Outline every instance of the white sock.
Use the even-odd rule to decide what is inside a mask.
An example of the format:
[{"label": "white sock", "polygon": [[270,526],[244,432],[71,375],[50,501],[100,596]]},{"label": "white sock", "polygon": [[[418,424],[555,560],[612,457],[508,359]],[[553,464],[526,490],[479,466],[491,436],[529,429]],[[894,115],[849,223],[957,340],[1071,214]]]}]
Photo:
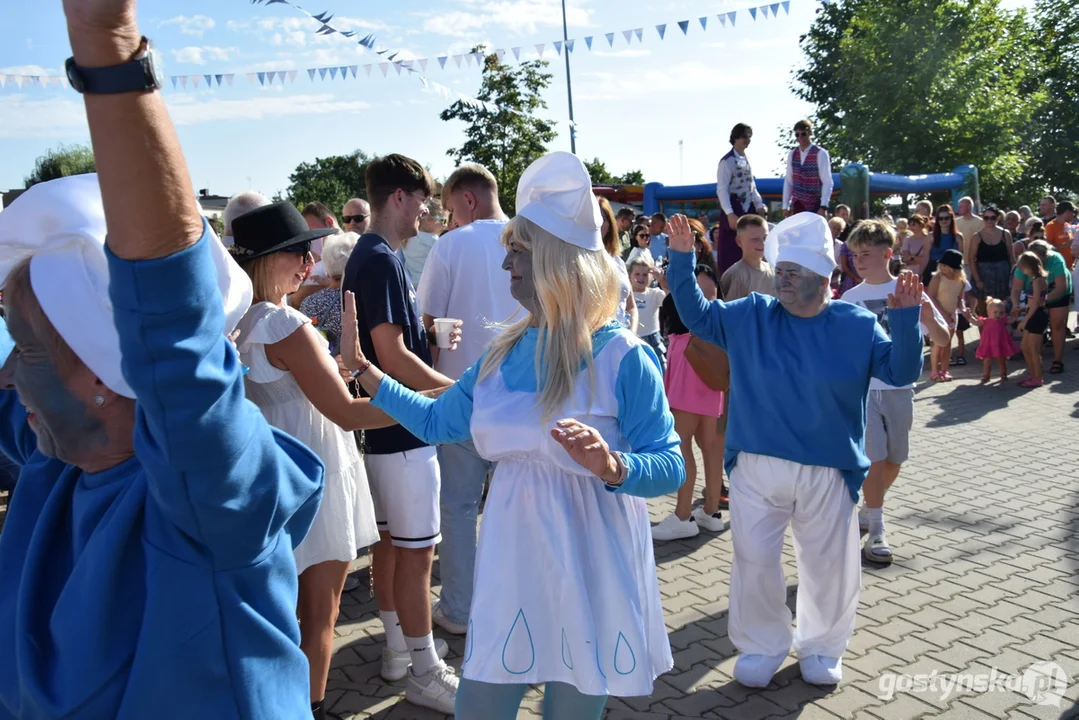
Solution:
[{"label": "white sock", "polygon": [[398,653],[403,653],[409,650],[396,612],[386,611],[380,611],[380,618],[383,624],[387,645],[391,651]]},{"label": "white sock", "polygon": [[429,633],[425,636],[418,638],[404,637],[411,658],[412,666],[412,672],[418,677],[423,676],[440,663],[436,651],[433,634]]},{"label": "white sock", "polygon": [[869,522],[868,535],[876,535],[883,534],[884,530],[883,512],[883,508],[870,508],[866,507],[866,514]]}]

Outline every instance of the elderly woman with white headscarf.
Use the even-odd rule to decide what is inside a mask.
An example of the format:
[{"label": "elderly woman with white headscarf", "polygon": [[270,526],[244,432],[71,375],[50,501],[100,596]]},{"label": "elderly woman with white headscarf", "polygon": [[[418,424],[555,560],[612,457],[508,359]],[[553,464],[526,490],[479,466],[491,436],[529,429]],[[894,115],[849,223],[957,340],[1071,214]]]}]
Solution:
[{"label": "elderly woman with white headscarf", "polygon": [[[304,538],[319,506],[323,472],[320,460],[295,440],[270,428],[256,407],[245,400],[241,365],[227,335],[248,307],[252,286],[199,215],[187,169],[161,95],[150,87],[97,96],[87,87],[86,109],[99,173],[35,185],[0,215],[0,265],[8,327],[16,345],[0,371],[0,449],[22,467],[0,544],[0,718],[299,718],[310,715],[308,664],[298,644],[294,547]],[[87,66],[103,74],[149,52],[134,21],[134,0],[81,0],[65,3],[74,57],[68,73],[75,77]],[[123,85],[148,75],[121,71]]]},{"label": "elderly woman with white headscarf", "polygon": [[574,155],[556,151],[536,161],[522,175],[517,194],[517,214],[504,233],[511,295],[529,312],[527,318],[505,330],[476,364],[437,401],[426,400],[384,375],[361,355],[356,337],[354,300],[346,294],[341,352],[374,403],[427,443],[474,442],[481,457],[498,463],[486,505],[477,554],[474,598],[456,707],[457,718],[512,720],[529,685],[545,683],[544,716],[550,720],[599,720],[608,696],[649,696],[655,678],[672,667],[651,545],[648,509],[642,498],[673,492],[684,480],[684,467],[657,360],[651,348],[612,320],[619,297],[619,277],[604,251],[599,210],[585,165]]},{"label": "elderly woman with white headscarf", "polygon": [[[867,401],[871,377],[899,387],[916,382],[922,367],[920,319],[923,286],[911,272],[903,273],[889,302],[890,339],[873,313],[850,303],[830,301],[829,284],[835,264],[828,224],[818,215],[803,213],[779,223],[766,240],[766,257],[775,270],[777,297],[755,294],[735,302],[706,301],[694,277],[693,236],[684,215],[671,218],[669,284],[680,315],[691,333],[724,349],[729,355],[732,388],[726,450],[734,553],[730,595],[730,639],[742,653],[733,669],[736,680],[750,687],[766,687],[794,645],[804,681],[827,686],[841,680],[842,657],[854,629],[860,582],[859,532],[853,509],[871,463],[864,452]],[[797,628],[792,632],[781,559],[784,533],[791,524],[798,563]]]}]

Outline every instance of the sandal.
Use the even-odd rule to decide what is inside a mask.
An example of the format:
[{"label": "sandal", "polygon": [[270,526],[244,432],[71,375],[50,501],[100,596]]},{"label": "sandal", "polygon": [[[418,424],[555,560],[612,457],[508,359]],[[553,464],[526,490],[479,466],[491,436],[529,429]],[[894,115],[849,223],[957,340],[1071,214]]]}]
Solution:
[{"label": "sandal", "polygon": [[1063,363],[1058,361],[1054,361],[1048,371],[1051,374],[1060,374],[1064,372],[1064,367]]},{"label": "sandal", "polygon": [[941,379],[944,381],[950,381],[954,380],[954,378],[949,372],[945,371],[944,370],[941,374]]},{"label": "sandal", "polygon": [[981,384],[984,385],[990,382],[991,378],[990,375],[984,375],[981,380]]},{"label": "sandal", "polygon": [[1031,378],[1022,382],[1018,383],[1018,386],[1023,388],[1030,389],[1041,387],[1044,383],[1044,380],[1034,379],[1036,378]]},{"label": "sandal", "polygon": [[954,357],[949,361],[949,366],[953,367],[960,366],[967,366],[967,361],[965,357],[961,355],[958,356]]}]

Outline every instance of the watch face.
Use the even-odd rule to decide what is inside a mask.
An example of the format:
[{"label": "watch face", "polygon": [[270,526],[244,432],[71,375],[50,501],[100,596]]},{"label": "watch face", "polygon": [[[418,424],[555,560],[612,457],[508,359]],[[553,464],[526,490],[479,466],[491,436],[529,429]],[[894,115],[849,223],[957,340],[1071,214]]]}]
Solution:
[{"label": "watch face", "polygon": [[80,93],[84,92],[85,87],[73,58],[69,58],[65,64],[65,69],[69,83],[74,90]]},{"label": "watch face", "polygon": [[148,46],[145,65],[146,69],[148,83],[155,89],[160,89],[164,86],[165,80],[163,69],[160,56],[152,46]]}]

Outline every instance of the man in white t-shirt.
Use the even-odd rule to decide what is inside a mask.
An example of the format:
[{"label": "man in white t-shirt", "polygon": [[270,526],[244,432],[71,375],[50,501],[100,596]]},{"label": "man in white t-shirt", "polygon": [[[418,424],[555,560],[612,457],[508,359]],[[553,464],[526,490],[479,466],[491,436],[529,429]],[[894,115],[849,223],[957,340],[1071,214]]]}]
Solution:
[{"label": "man in white t-shirt", "polygon": [[[422,308],[424,327],[430,327],[436,318],[455,318],[463,321],[463,339],[455,353],[441,352],[432,346],[436,370],[455,381],[480,358],[500,329],[496,326],[519,314],[521,308],[511,295],[509,277],[502,267],[507,252],[501,243],[501,234],[508,220],[500,207],[496,178],[483,166],[471,164],[459,167],[443,184],[442,205],[459,227],[440,236],[428,255],[417,293],[417,304]],[[432,621],[448,632],[461,635],[467,631],[472,595],[479,507],[487,474],[493,471],[493,465],[479,456],[471,440],[459,444],[438,446],[439,461],[442,472],[441,503],[442,542],[439,552],[442,589],[440,600],[432,609]]]},{"label": "man in white t-shirt", "polygon": [[[872,464],[863,487],[864,510],[858,519],[869,527],[863,553],[865,559],[878,564],[891,564],[893,557],[885,535],[883,516],[884,494],[897,478],[902,464],[909,456],[909,436],[913,421],[914,386],[893,387],[873,377],[871,381],[866,418],[865,451]],[[894,230],[881,220],[864,220],[856,226],[846,242],[852,253],[855,269],[864,281],[842,295],[841,300],[862,306],[874,313],[885,330],[889,331],[887,319],[888,297],[895,291],[896,277],[891,274],[889,268],[895,241]],[[922,333],[941,345],[951,342],[947,322],[924,293],[921,320]]]}]

